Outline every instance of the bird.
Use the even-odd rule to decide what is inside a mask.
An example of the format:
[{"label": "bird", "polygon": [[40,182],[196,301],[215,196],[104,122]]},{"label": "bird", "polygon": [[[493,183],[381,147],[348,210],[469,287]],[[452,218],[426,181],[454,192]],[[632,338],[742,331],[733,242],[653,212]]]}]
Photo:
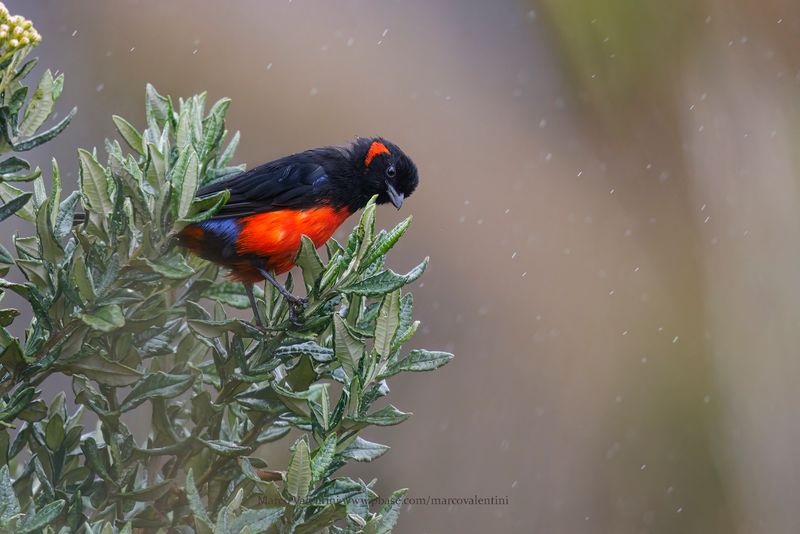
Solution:
[{"label": "bird", "polygon": [[256,325],[263,327],[253,290],[253,284],[266,280],[274,286],[288,302],[291,322],[297,322],[307,301],[290,293],[275,277],[290,270],[301,245],[302,236],[306,235],[317,248],[326,243],[345,220],[364,207],[373,196],[377,195],[376,204],[391,203],[398,211],[419,184],[417,167],[399,146],[382,137],[358,137],[348,145],[330,146],[315,148],[283,157],[203,186],[196,193],[196,198],[204,198],[226,190],[230,192],[227,202],[209,219],[186,226],[177,234],[179,244],[193,253],[230,271],[228,277],[243,283],[252,308]]}]

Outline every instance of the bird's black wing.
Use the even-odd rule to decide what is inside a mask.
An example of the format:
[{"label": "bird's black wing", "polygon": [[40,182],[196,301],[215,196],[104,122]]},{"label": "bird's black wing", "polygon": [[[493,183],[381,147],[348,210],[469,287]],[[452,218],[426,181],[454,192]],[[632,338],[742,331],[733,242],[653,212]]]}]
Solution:
[{"label": "bird's black wing", "polygon": [[223,179],[205,186],[198,191],[197,196],[204,197],[228,189],[230,193],[229,201],[215,214],[214,219],[243,216],[285,209],[300,209],[312,207],[319,204],[320,198],[319,194],[320,186],[327,180],[324,167],[312,162],[289,161],[289,157],[273,162],[267,163],[231,177]]}]

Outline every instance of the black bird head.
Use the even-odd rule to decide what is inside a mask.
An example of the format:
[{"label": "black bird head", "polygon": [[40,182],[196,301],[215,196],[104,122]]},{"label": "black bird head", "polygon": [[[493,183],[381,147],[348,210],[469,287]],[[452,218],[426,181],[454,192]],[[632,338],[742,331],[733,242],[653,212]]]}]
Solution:
[{"label": "black bird head", "polygon": [[381,137],[363,138],[359,137],[353,143],[350,150],[351,154],[351,163],[356,167],[354,186],[359,189],[360,196],[370,198],[374,195],[378,195],[377,204],[391,203],[399,210],[405,198],[411,195],[418,185],[419,180],[416,166],[410,158],[395,144]]}]

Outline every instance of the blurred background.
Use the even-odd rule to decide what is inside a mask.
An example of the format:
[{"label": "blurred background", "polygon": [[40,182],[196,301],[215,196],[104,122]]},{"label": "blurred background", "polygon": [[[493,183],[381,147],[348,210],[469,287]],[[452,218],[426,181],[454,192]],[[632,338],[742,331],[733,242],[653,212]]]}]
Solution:
[{"label": "blurred background", "polygon": [[65,133],[31,159],[46,168],[53,151],[74,184],[77,168],[76,148],[98,146],[115,133],[110,117],[118,113],[142,128],[145,82],[176,98],[207,90],[211,99],[232,97],[228,128],[243,132],[237,160],[252,165],[310,147],[347,142],[356,135],[384,135],[402,146],[418,162],[422,184],[400,213],[381,207],[378,220],[385,228],[412,212],[415,224],[389,260],[398,272],[431,254],[429,270],[415,289],[416,316],[424,323],[415,345],[455,352],[456,360],[437,373],[404,377],[392,383],[394,404],[415,414],[408,423],[365,436],[391,445],[393,451],[372,464],[351,469],[352,476],[378,477],[382,492],[409,486],[411,497],[507,497],[508,505],[404,507],[399,533],[489,532],[619,533],[800,532],[800,466],[797,459],[800,358],[800,180],[800,4],[792,0],[515,0],[295,1],[7,0],[8,8],[33,20],[45,39],[37,51],[43,65],[67,73],[61,113],[77,104],[80,113]]}]

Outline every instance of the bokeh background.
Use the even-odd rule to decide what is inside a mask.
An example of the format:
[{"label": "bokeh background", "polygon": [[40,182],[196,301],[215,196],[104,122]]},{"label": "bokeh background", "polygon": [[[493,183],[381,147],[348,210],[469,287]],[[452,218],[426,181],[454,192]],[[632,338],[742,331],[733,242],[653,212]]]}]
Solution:
[{"label": "bokeh background", "polygon": [[366,436],[392,445],[392,451],[375,463],[352,470],[353,475],[379,478],[382,491],[409,486],[411,497],[508,497],[508,505],[405,507],[399,533],[491,532],[620,533],[799,532],[800,526],[798,450],[800,378],[800,168],[800,4],[793,0],[441,0],[237,1],[187,0],[6,0],[7,7],[34,20],[45,39],[37,51],[44,65],[67,73],[61,113],[77,104],[80,113],[66,132],[32,158],[45,168],[53,152],[74,182],[77,168],[76,148],[97,146],[114,133],[110,115],[120,114],[142,127],[145,82],[176,98],[207,90],[211,98],[232,97],[228,126],[243,133],[237,160],[252,165],[313,146],[346,142],[356,135],[383,134],[405,148],[421,168],[421,187],[400,212],[381,207],[378,224],[389,226],[410,212],[415,224],[389,260],[398,271],[430,254],[433,262],[415,291],[416,314],[424,323],[416,345],[453,351],[458,358],[439,372],[394,380],[393,402],[416,415],[407,423]]}]

